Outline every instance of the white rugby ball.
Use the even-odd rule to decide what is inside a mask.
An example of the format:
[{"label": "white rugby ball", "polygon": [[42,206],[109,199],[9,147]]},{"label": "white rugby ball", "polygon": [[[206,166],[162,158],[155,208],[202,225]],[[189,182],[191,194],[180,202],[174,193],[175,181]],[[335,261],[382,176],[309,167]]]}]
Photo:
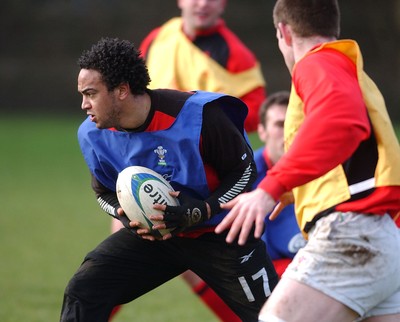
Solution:
[{"label": "white rugby ball", "polygon": [[149,228],[154,235],[159,237],[165,235],[171,231],[169,229],[155,230],[151,230],[153,225],[160,223],[160,221],[150,220],[148,216],[158,214],[163,214],[162,211],[154,209],[153,206],[156,203],[174,206],[179,205],[179,201],[175,198],[169,195],[168,191],[174,191],[171,185],[158,173],[148,168],[140,166],[129,166],[119,173],[116,184],[116,191],[119,202],[127,217],[132,221],[139,221],[142,228]]}]

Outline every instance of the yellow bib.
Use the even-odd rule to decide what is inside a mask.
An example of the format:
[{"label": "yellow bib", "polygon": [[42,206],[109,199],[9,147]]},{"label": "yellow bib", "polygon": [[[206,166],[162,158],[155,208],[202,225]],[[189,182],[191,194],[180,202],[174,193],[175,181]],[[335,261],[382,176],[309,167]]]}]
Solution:
[{"label": "yellow bib", "polygon": [[231,73],[221,66],[192,43],[182,31],[182,23],[181,18],[173,18],[163,26],[151,45],[147,57],[147,65],[151,79],[150,88],[154,89],[159,88],[169,88],[187,91],[192,90],[201,90],[215,92],[219,92],[238,97],[242,96],[256,88],[265,84],[260,67],[258,64],[252,68],[243,72],[237,73]]},{"label": "yellow bib", "polygon": [[[400,185],[400,147],[388,114],[383,97],[375,84],[363,70],[363,62],[361,53],[356,42],[351,40],[341,40],[324,44],[310,52],[311,54],[324,48],[330,48],[341,52],[351,59],[357,67],[357,74],[362,93],[372,125],[378,147],[378,161],[374,177],[367,181],[368,186],[376,187]],[[294,189],[296,217],[302,231],[307,222],[311,222],[315,215],[350,199],[352,188],[348,185],[345,173],[341,165],[339,165],[321,177]],[[304,104],[296,92],[293,83],[285,123],[285,148],[289,148],[295,137],[304,119],[303,108]]]}]

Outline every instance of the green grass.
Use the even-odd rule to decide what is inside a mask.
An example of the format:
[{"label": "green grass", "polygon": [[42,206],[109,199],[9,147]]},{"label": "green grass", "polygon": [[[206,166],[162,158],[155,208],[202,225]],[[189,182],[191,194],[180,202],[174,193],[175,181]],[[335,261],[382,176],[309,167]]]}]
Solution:
[{"label": "green grass", "polygon": [[[86,253],[94,247],[110,233],[110,218],[99,209],[90,187],[90,178],[79,149],[76,138],[76,131],[80,120],[46,119],[6,119],[2,117],[0,131],[0,145],[2,153],[0,159],[0,196],[2,213],[0,219],[0,322],[28,322],[58,321],[64,288]],[[116,317],[114,322],[131,321],[218,321],[188,288],[181,279],[177,278],[124,307]]]},{"label": "green grass", "polygon": [[[0,322],[37,322],[58,321],[64,288],[86,253],[94,247],[109,234],[110,220],[99,208],[90,187],[90,177],[80,152],[76,138],[76,131],[80,121],[61,119],[38,119],[2,118],[0,125],[0,145],[2,153],[0,159],[0,195],[2,213],[0,219]],[[177,278],[124,307],[114,320],[115,322],[132,321],[189,321],[193,322],[218,321],[215,317],[189,289],[181,279]],[[256,135],[252,134],[250,138],[255,148],[261,145]],[[396,133],[400,134],[399,126]]]}]

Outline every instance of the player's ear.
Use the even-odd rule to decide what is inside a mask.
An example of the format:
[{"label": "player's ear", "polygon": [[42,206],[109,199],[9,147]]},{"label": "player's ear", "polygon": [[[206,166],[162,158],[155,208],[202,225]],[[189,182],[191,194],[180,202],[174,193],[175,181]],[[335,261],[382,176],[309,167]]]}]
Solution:
[{"label": "player's ear", "polygon": [[292,31],[290,26],[286,24],[280,22],[279,24],[278,22],[277,34],[278,32],[278,37],[283,38],[284,41],[287,46],[292,46]]},{"label": "player's ear", "polygon": [[178,8],[182,10],[183,6],[182,1],[181,0],[177,0],[177,4]]},{"label": "player's ear", "polygon": [[130,87],[128,83],[122,83],[115,89],[117,90],[117,94],[118,98],[123,100],[124,99],[131,93],[130,91]]},{"label": "player's ear", "polygon": [[267,136],[267,135],[264,125],[259,123],[257,129],[258,135],[260,140],[264,143],[266,142]]},{"label": "player's ear", "polygon": [[223,12],[221,14],[225,11],[227,4],[227,0],[222,0],[222,8]]}]

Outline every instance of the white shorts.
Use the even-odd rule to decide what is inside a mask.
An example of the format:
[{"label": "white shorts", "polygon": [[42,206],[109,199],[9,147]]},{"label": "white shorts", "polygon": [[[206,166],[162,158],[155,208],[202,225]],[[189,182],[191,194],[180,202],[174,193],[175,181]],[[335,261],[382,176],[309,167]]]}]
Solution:
[{"label": "white shorts", "polygon": [[372,215],[336,212],[318,220],[315,226],[309,233],[309,241],[297,254],[284,273],[282,277],[293,279],[320,291],[342,303],[359,314],[362,318],[379,315],[400,313],[400,231],[389,216]]}]

